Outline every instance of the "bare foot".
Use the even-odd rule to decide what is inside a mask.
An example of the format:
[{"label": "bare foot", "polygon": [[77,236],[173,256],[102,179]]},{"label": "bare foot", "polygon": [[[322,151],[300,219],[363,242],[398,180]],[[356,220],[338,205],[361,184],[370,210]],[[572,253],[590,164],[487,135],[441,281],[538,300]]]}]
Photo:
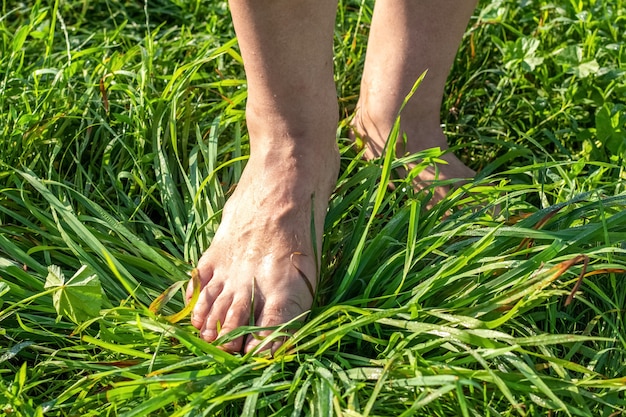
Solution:
[{"label": "bare foot", "polygon": [[[337,146],[324,152],[312,148],[306,156],[298,149],[272,149],[268,152],[254,150],[235,192],[224,207],[221,224],[209,249],[204,253],[197,266],[202,287],[200,297],[192,313],[192,324],[199,329],[201,338],[210,342],[242,326],[252,325],[264,327],[278,326],[306,312],[311,306],[318,277],[316,253],[320,253],[323,228],[329,197],[335,186],[339,164]],[[239,338],[224,344],[222,348],[228,352],[251,351],[272,331],[263,331],[256,337]],[[311,228],[313,212],[317,250],[313,246]],[[274,342],[269,348],[275,350],[281,342]],[[187,290],[187,299],[192,295],[191,284]]]},{"label": "bare foot", "polygon": [[[422,190],[432,189],[433,194],[426,206],[429,209],[444,198],[453,189],[461,186],[467,183],[467,181],[475,177],[476,172],[465,165],[455,154],[449,152],[442,155],[440,159],[444,160],[446,164],[437,164],[437,166],[429,166],[420,172],[413,182],[415,189]],[[432,187],[435,181],[445,181],[447,180],[454,180],[453,185]],[[409,164],[408,169],[412,169],[416,164]]]},{"label": "bare foot", "polygon": [[[451,188],[460,186],[476,175],[475,171],[468,167],[453,153],[447,152],[440,157],[447,163],[428,167],[420,172],[413,181],[414,186],[416,190],[424,190],[432,187],[433,182],[438,181],[456,180],[452,186],[437,186],[432,189],[433,195],[426,207],[430,209],[450,192]],[[375,159],[383,155],[388,133],[391,129],[391,120],[384,129],[378,128],[376,124],[357,111],[351,123],[351,139],[360,142],[365,148],[365,158],[369,160]],[[431,148],[438,147],[444,151],[448,149],[447,139],[439,125],[430,128],[426,128],[416,123],[411,123],[417,127],[411,132],[406,132],[409,141],[406,145],[399,142],[396,147],[398,156],[416,153]],[[409,164],[406,169],[410,171],[417,164]],[[405,170],[402,174],[407,175]]]}]

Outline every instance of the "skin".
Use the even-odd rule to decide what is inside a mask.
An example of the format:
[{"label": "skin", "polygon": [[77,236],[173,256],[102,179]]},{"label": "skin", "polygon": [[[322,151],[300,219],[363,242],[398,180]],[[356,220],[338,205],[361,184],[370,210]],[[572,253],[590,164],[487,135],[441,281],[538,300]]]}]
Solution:
[{"label": "skin", "polygon": [[[310,308],[317,278],[321,241],[312,242],[311,229],[312,220],[316,236],[321,237],[329,198],[335,184],[339,167],[339,155],[335,139],[338,120],[338,109],[333,74],[333,33],[337,0],[230,0],[230,6],[248,80],[247,123],[251,147],[250,157],[239,184],[223,210],[222,221],[213,241],[197,265],[201,288],[200,297],[192,313],[192,323],[200,332],[200,337],[210,342],[242,326],[252,324],[263,327],[277,326],[299,316]],[[447,140],[440,127],[439,114],[445,82],[461,38],[475,5],[475,1],[443,0],[384,0],[376,3],[362,85],[362,93],[353,123],[353,132],[367,141],[367,157],[380,156],[402,101],[424,69],[430,70],[423,84],[404,110],[401,128],[408,138],[406,149],[397,149],[402,153],[419,151],[436,146],[447,149]],[[221,348],[229,352],[252,351],[271,331],[267,330],[223,344]],[[447,154],[448,165],[439,166],[439,178],[468,178],[475,174],[453,155]],[[416,180],[416,187],[434,178],[434,172],[426,172]],[[275,349],[282,343],[278,340],[263,348]],[[194,290],[190,284],[187,290],[188,300]]]},{"label": "skin", "polygon": [[[354,134],[366,142],[366,157],[372,159],[381,156],[386,142],[402,103],[421,74],[427,70],[426,77],[404,109],[401,116],[400,135],[406,138],[406,146],[401,139],[397,141],[397,155],[404,155],[435,147],[448,150],[448,143],[440,122],[441,105],[447,78],[469,20],[477,4],[476,0],[391,0],[376,2],[375,7],[361,86],[361,93],[352,125]],[[446,153],[443,158],[448,164],[438,166],[439,172],[437,176],[434,167],[426,169],[414,180],[417,189],[425,188],[431,180],[463,179],[474,178],[475,172],[463,164],[453,153]],[[434,190],[431,206],[444,197],[449,190],[444,187],[439,187]]]},{"label": "skin", "polygon": [[[316,234],[321,238],[328,201],[335,184],[339,167],[339,155],[335,139],[338,120],[338,107],[333,76],[333,30],[336,7],[335,0],[231,0],[230,5],[248,79],[247,123],[251,146],[251,155],[238,186],[223,211],[222,222],[211,245],[201,258],[197,267],[203,289],[192,315],[192,324],[199,329],[201,338],[210,341],[250,322],[251,300],[254,294],[254,324],[265,327],[279,325],[299,315],[310,308],[313,298],[300,273],[305,274],[314,289],[317,275],[311,232],[311,217],[313,212]],[[258,338],[237,339],[222,346],[227,352],[250,351],[260,342]],[[259,333],[260,338],[267,335],[268,331]],[[316,242],[319,254],[321,242]],[[219,321],[222,331],[217,331]]]}]

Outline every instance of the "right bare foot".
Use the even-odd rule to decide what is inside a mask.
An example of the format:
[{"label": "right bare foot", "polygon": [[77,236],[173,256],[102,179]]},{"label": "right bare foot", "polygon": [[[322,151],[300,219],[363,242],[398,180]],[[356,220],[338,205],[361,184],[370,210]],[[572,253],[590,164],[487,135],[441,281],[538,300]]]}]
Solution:
[{"label": "right bare foot", "polygon": [[[192,324],[200,330],[200,336],[210,342],[242,326],[253,325],[263,327],[278,326],[299,316],[311,307],[317,282],[324,222],[329,197],[335,186],[339,164],[337,145],[324,151],[311,144],[307,149],[290,149],[286,146],[254,150],[236,189],[224,208],[222,220],[214,239],[197,266],[202,288],[200,297],[192,313]],[[221,347],[228,352],[251,351],[272,331],[264,331],[255,337],[239,338],[225,344]],[[279,340],[266,347],[274,351],[280,344]],[[190,285],[187,292],[187,299],[191,297],[194,288]],[[313,214],[315,243],[311,232]]]}]

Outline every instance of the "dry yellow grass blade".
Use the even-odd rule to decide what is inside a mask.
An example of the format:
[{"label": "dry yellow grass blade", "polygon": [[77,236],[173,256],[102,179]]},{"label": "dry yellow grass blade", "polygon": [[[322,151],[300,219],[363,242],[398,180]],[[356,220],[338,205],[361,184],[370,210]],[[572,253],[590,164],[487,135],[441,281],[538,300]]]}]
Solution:
[{"label": "dry yellow grass blade", "polygon": [[[199,297],[200,291],[200,282],[197,270],[194,268],[191,272],[191,279],[194,289],[192,297],[184,308],[180,312],[164,317],[167,321],[173,324],[179,322],[191,313]],[[148,309],[153,313],[157,314],[161,309],[178,291],[185,283],[181,281],[176,283],[171,286],[154,300]]]}]

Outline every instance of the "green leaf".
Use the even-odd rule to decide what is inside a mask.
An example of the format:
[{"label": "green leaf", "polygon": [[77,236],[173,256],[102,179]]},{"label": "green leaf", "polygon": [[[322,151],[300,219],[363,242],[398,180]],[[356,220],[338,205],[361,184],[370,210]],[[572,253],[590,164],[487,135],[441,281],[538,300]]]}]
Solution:
[{"label": "green leaf", "polygon": [[53,288],[57,290],[53,293],[53,304],[58,314],[67,317],[76,323],[80,323],[99,315],[102,302],[102,290],[100,282],[97,276],[90,271],[86,266],[82,266],[67,282],[63,273],[59,266],[53,265],[48,268],[48,274],[44,288]]},{"label": "green leaf", "polygon": [[[4,296],[5,294],[9,292],[10,288],[5,282],[1,282],[0,280],[0,297]],[[0,298],[0,308],[2,307],[3,303],[4,303],[2,298]]]},{"label": "green leaf", "polygon": [[554,59],[557,64],[563,66],[566,70],[570,68],[574,67],[580,64],[583,58],[583,52],[582,48],[578,45],[570,45],[558,50],[554,54]]},{"label": "green leaf", "polygon": [[595,59],[585,62],[584,62],[577,66],[574,70],[574,74],[579,78],[586,78],[590,76],[595,75],[599,71],[600,67],[597,61]]},{"label": "green leaf", "polygon": [[13,52],[17,52],[21,51],[30,29],[28,26],[22,26],[21,28],[17,30],[13,39],[12,46]]},{"label": "green leaf", "polygon": [[597,135],[597,139],[604,145],[611,154],[616,155],[620,154],[622,149],[626,148],[626,131],[624,128],[626,125],[626,116],[624,116],[626,108],[621,104],[613,105],[606,103],[602,108],[597,111],[595,118],[595,123]]}]

